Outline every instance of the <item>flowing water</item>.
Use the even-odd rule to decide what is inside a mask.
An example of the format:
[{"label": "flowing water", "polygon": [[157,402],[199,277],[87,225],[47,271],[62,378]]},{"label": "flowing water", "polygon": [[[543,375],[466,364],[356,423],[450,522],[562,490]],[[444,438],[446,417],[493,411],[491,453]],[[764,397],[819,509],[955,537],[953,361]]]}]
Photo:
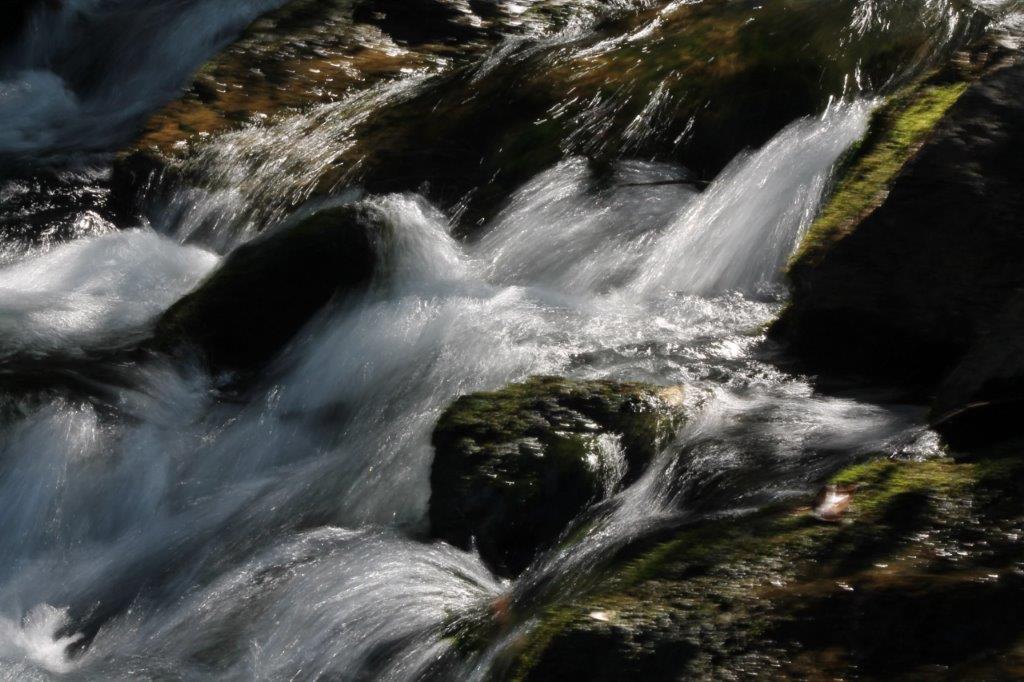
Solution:
[{"label": "flowing water", "polygon": [[[0,677],[6,679],[91,678],[363,679],[486,678],[497,670],[505,646],[532,627],[526,616],[475,654],[458,655],[451,634],[481,621],[496,598],[506,598],[526,615],[579,589],[600,570],[603,556],[656,528],[708,514],[736,514],[805,493],[836,467],[869,453],[927,457],[936,447],[917,408],[817,394],[809,379],[779,370],[765,350],[763,329],[785,302],[779,271],[813,218],[839,158],[865,132],[874,102],[870,93],[838,92],[825,110],[784,127],[762,148],[741,153],[703,190],[681,182],[688,171],[673,164],[626,158],[599,181],[587,159],[571,156],[529,181],[471,244],[454,240],[447,216],[416,194],[365,197],[353,191],[330,201],[371,201],[394,227],[373,287],[331,303],[243,394],[228,393],[197,364],[124,348],[145,335],[148,323],[215,268],[225,252],[250,236],[268,202],[276,216],[307,190],[304,180],[280,189],[289,168],[316,170],[345,127],[423,81],[418,77],[272,125],[233,133],[198,157],[221,182],[217,193],[183,186],[156,227],[93,221],[55,241],[10,250],[0,272],[0,629]],[[474,554],[426,539],[432,424],[456,396],[544,373],[634,379],[689,386],[692,419],[641,479],[593,511],[579,540],[542,556],[517,581],[498,580]],[[0,101],[0,151],[80,150],[83,136],[99,144],[178,82],[245,19],[276,2],[71,2],[33,18],[73,37],[56,47],[35,33],[13,47],[24,67]],[[63,53],[128,18],[151,32],[149,41],[119,33],[110,50],[85,51],[88,67]],[[75,77],[59,63],[94,74],[89,95],[60,95]],[[98,21],[77,29],[62,18],[81,11]],[[138,85],[156,62],[169,81]],[[874,0],[864,0],[857,20],[870,22]],[[242,158],[279,161],[242,168]]]}]

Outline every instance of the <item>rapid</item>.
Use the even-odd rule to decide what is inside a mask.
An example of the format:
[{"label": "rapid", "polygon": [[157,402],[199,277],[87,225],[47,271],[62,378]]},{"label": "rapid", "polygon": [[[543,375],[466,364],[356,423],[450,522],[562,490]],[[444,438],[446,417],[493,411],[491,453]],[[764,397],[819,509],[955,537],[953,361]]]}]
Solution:
[{"label": "rapid", "polygon": [[[225,135],[193,159],[217,187],[177,186],[152,223],[116,224],[87,208],[67,216],[58,236],[0,245],[0,679],[489,679],[500,675],[505,651],[534,624],[530,615],[584,587],[611,553],[657,529],[713,515],[737,515],[807,493],[836,468],[870,453],[926,458],[939,448],[919,409],[874,396],[822,394],[811,379],[780,367],[763,331],[786,303],[781,271],[814,219],[842,157],[866,131],[879,93],[854,73],[821,111],[790,122],[761,147],[743,151],[703,187],[678,164],[624,157],[600,180],[587,157],[571,154],[518,189],[474,240],[453,237],[451,217],[418,193],[374,195],[352,187],[325,202],[369,202],[384,212],[393,231],[370,289],[333,300],[246,390],[238,392],[196,362],[136,349],[156,317],[215,270],[226,254],[303,202],[346,130],[395,99],[431,85],[418,73],[339,102]],[[591,511],[575,540],[543,555],[516,581],[495,577],[476,555],[427,538],[432,431],[439,414],[458,396],[539,374],[639,380],[691,387],[694,416],[640,479]],[[24,177],[26,158],[43,159],[82,188],[104,174],[106,156],[147,112],[175,95],[192,71],[277,0],[74,1],[36,12],[30,29],[4,53],[0,75],[0,155]],[[481,73],[528,44],[604,49],[575,42],[592,24],[582,19],[556,34],[509,38],[478,65]],[[849,31],[886,31],[888,19],[876,0],[860,0]],[[956,17],[940,0],[927,0],[936,29],[935,52],[953,40]],[[460,632],[492,632],[486,645],[467,655],[456,644]],[[492,633],[495,601],[512,603],[520,617]]]}]

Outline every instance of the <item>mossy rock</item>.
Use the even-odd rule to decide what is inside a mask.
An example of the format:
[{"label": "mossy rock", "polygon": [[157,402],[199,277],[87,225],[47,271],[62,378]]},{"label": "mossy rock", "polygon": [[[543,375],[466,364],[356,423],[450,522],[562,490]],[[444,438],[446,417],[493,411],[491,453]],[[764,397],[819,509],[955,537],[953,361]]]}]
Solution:
[{"label": "mossy rock", "polygon": [[493,392],[460,397],[440,418],[431,439],[436,452],[431,474],[430,522],[432,535],[464,549],[475,545],[486,562],[502,575],[516,575],[526,568],[538,552],[551,546],[586,507],[634,481],[681,424],[683,416],[683,389],[607,381],[580,381],[555,377],[540,377]]},{"label": "mossy rock", "polygon": [[[1020,229],[1024,200],[1018,189],[1024,181],[1024,67],[1018,56],[982,46],[955,68],[936,75],[896,96],[877,116],[872,131],[846,166],[834,193],[789,268],[793,302],[770,333],[781,340],[815,372],[856,374],[871,380],[915,386],[923,399],[938,393],[934,422],[946,426],[954,413],[979,417],[975,404],[988,404],[1003,413],[1007,405],[1024,405],[1024,369],[1012,353],[984,353],[979,349],[1020,348],[1024,331],[1014,299],[1024,288],[1024,232]],[[980,419],[976,435],[983,438],[992,420]],[[984,357],[998,357],[1008,362],[984,362]],[[961,442],[967,429],[958,429]]]},{"label": "mossy rock", "polygon": [[169,309],[156,324],[155,337],[159,346],[165,349],[174,349],[184,346],[198,349],[214,371],[252,369],[272,358],[335,294],[357,290],[369,282],[376,269],[378,244],[388,226],[383,215],[371,205],[357,204],[320,211],[294,225],[286,225],[236,249],[208,279]]},{"label": "mossy rock", "polygon": [[591,679],[620,680],[736,679],[743,677],[838,679],[861,677],[872,679],[1014,679],[1024,670],[1024,548],[1017,538],[1023,521],[1024,463],[1017,444],[967,462],[942,459],[920,462],[877,460],[842,471],[833,479],[837,484],[861,484],[845,522],[830,524],[815,520],[805,508],[782,506],[749,516],[697,523],[639,552],[588,594],[548,608],[528,635],[510,648],[504,677],[519,680]]}]

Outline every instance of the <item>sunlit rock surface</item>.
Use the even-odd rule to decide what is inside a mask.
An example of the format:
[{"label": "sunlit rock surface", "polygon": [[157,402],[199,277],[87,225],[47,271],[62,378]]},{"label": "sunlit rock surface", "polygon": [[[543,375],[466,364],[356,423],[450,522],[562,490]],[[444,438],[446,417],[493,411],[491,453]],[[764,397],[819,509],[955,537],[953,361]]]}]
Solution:
[{"label": "sunlit rock surface", "polygon": [[[640,157],[682,163],[698,183],[710,181],[739,151],[764,144],[782,125],[821,109],[844,92],[892,87],[930,65],[978,29],[974,12],[945,2],[887,6],[864,18],[855,0],[824,4],[796,0],[774,0],[766,5],[711,0],[699,3],[657,3],[653,8],[630,11],[609,2],[603,12],[568,14],[559,2],[538,2],[496,24],[485,39],[398,45],[370,24],[351,24],[350,9],[328,3],[310,8],[310,24],[302,24],[303,2],[293,3],[257,24],[240,42],[205,67],[189,94],[153,118],[136,148],[154,147],[174,157],[243,121],[278,115],[285,110],[328,102],[413,73],[432,77],[401,91],[363,120],[357,119],[325,140],[325,156],[292,182],[311,185],[303,194],[329,195],[356,183],[375,193],[421,191],[455,218],[461,235],[471,233],[496,212],[510,194],[540,172],[570,155],[585,155],[605,175],[615,159]],[[509,39],[493,54],[479,62],[504,31],[534,40]],[[338,30],[320,31],[326,11]]]},{"label": "sunlit rock surface", "polygon": [[[150,118],[134,149],[153,149],[172,157],[186,153],[189,144],[200,143],[212,135],[320,104],[330,103],[384,81],[419,72],[426,74],[438,73],[455,62],[479,55],[504,34],[536,28],[542,16],[537,8],[525,13],[507,13],[504,1],[485,20],[477,16],[463,0],[421,0],[416,4],[360,2],[352,0],[291,0],[252,23],[243,36],[202,68],[184,95]],[[447,25],[449,17],[465,17],[451,26],[465,26],[465,33],[435,35],[436,24]],[[420,39],[411,41],[401,27],[416,31]],[[558,22],[557,15],[545,19],[549,25]]]}]

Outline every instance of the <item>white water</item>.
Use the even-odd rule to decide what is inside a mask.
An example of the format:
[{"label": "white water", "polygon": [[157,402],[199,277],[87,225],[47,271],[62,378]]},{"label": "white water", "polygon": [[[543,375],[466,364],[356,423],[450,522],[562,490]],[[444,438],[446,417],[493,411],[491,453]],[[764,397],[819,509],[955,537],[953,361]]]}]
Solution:
[{"label": "white water", "polygon": [[140,117],[174,96],[197,67],[240,32],[251,21],[264,12],[282,4],[283,0],[64,0],[54,3],[39,2],[19,40],[0,54],[0,157],[27,158],[105,149],[111,143],[131,135]]},{"label": "white water", "polygon": [[[423,81],[417,75],[301,116],[224,136],[195,157],[218,190],[182,188],[153,230],[110,231],[102,226],[63,246],[11,251],[0,267],[0,357],[23,363],[0,367],[16,384],[41,366],[36,355],[83,379],[73,390],[3,391],[0,401],[0,679],[88,678],[354,679],[486,678],[505,645],[532,625],[519,621],[482,652],[460,660],[448,636],[489,616],[492,600],[504,596],[525,614],[582,586],[608,553],[660,524],[708,513],[736,513],[805,492],[833,468],[866,452],[925,454],[934,449],[916,410],[816,395],[808,381],[783,373],[760,355],[764,326],[781,308],[779,271],[817,209],[835,161],[865,130],[870,103],[835,103],[820,115],[791,123],[763,148],[742,154],[704,191],[671,182],[687,177],[684,168],[638,160],[619,163],[610,181],[592,177],[585,160],[571,157],[533,178],[472,246],[453,241],[446,218],[417,195],[371,197],[395,227],[373,289],[336,302],[310,323],[247,394],[225,396],[201,369],[156,356],[98,361],[92,356],[144,335],[153,318],[199,281],[219,260],[205,248],[228,251],[306,195],[322,169],[348,142],[353,125]],[[688,386],[693,419],[640,480],[594,512],[599,520],[578,543],[543,556],[515,583],[495,579],[475,554],[425,540],[433,424],[456,395],[500,386],[536,373],[637,379]],[[102,82],[132,84],[89,99],[19,95],[26,108],[1,109],[0,153],[77,148],[161,93],[120,70]],[[212,49],[257,3],[182,3],[181,21],[151,26],[154,36],[181,29],[197,54]],[[13,82],[60,90],[65,78],[47,68],[23,71]],[[181,69],[195,55],[157,53],[137,73]],[[132,2],[69,4],[111,22]],[[40,40],[36,64],[56,64],[54,48]],[[44,125],[33,128],[18,117],[33,107]],[[579,22],[555,40],[571,41]],[[358,199],[357,190],[332,200]]]},{"label": "white water", "polygon": [[50,351],[88,347],[118,339],[119,335],[139,328],[195,286],[217,263],[218,257],[194,247],[183,248],[151,232],[132,230],[79,239],[32,258],[24,259],[0,270],[0,336],[3,340],[1,355],[20,352],[44,353]]},{"label": "white water", "polygon": [[[779,309],[774,299],[743,296],[768,284],[814,210],[832,162],[864,130],[868,107],[854,104],[834,106],[821,117],[793,123],[762,151],[743,157],[701,195],[680,186],[590,188],[584,162],[570,160],[536,178],[496,220],[493,235],[468,248],[450,239],[443,217],[414,195],[375,199],[395,226],[382,281],[369,293],[340,302],[309,326],[277,363],[266,382],[240,405],[218,401],[203,373],[155,360],[127,370],[131,380],[106,388],[102,403],[64,397],[22,407],[0,437],[0,496],[8,510],[0,540],[0,664],[7,676],[54,673],[98,677],[171,674],[265,680],[370,671],[379,678],[416,679],[451,647],[442,635],[459,616],[477,616],[501,591],[523,596],[545,581],[579,574],[606,548],[622,543],[659,519],[711,500],[739,509],[799,491],[838,462],[868,450],[901,448],[912,436],[913,414],[815,396],[805,382],[785,376],[752,355],[761,326]],[[497,386],[539,372],[623,377],[687,384],[710,400],[674,450],[622,499],[591,539],[564,554],[545,558],[514,586],[497,582],[474,555],[418,540],[429,498],[430,430],[441,409],[460,393]],[[213,265],[215,257],[141,231],[85,239],[0,270],[0,279],[22,305],[1,337],[8,353],[36,337],[68,352],[93,344],[99,332],[124,333],[167,304]],[[623,184],[677,177],[679,169],[628,162],[617,173]],[[733,241],[699,248],[678,245],[703,243],[693,215],[711,212]],[[60,653],[79,630],[96,635],[85,653],[72,659]],[[54,299],[83,314],[63,321],[47,312]],[[755,470],[757,484],[714,493],[732,478],[749,479]],[[715,273],[735,258],[747,269],[723,279]],[[459,674],[485,675],[488,655]]]}]

